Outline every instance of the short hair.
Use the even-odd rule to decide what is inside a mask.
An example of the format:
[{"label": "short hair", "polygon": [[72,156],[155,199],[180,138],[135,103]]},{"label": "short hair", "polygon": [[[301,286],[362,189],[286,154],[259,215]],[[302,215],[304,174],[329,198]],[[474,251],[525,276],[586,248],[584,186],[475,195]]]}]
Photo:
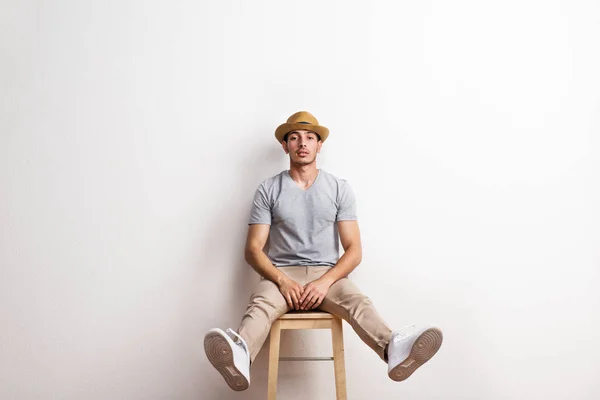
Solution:
[{"label": "short hair", "polygon": [[[290,134],[291,133],[295,131],[291,131],[287,133],[286,133],[283,138],[283,141],[288,142],[288,138]],[[309,131],[309,133],[312,133],[316,135],[318,139],[318,141],[321,141],[321,138],[319,134],[313,131]]]}]

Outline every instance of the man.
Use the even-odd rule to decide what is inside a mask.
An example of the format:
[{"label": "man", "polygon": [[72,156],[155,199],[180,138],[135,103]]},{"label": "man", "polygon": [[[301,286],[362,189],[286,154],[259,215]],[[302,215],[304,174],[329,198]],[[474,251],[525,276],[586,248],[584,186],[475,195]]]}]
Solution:
[{"label": "man", "polygon": [[[363,341],[388,363],[388,374],[391,379],[402,382],[438,351],[442,342],[442,331],[437,327],[412,325],[393,332],[379,315],[372,303],[347,277],[361,263],[362,251],[354,193],[347,182],[317,168],[316,159],[330,131],[319,124],[316,118],[305,110],[294,114],[275,131],[275,136],[290,159],[290,168],[262,182],[256,191],[251,212],[245,252],[246,261],[261,275],[261,280],[251,296],[250,301],[237,332],[231,330],[211,329],[205,336],[204,346],[208,359],[233,390],[246,390],[250,383],[250,366],[267,338],[272,323],[287,311],[320,309],[340,317],[347,321]],[[345,253],[339,257],[339,241]],[[268,254],[263,251],[268,241]]]}]

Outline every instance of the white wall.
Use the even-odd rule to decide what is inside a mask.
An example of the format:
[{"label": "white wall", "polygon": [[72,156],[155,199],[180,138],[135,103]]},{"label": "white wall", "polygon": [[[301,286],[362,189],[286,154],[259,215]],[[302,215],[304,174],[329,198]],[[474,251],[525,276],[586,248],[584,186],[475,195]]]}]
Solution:
[{"label": "white wall", "polygon": [[[413,2],[286,1],[88,2],[67,0],[50,2],[2,1],[0,12],[0,399],[264,399],[266,391],[266,349],[253,366],[252,386],[247,393],[232,393],[206,359],[201,345],[204,332],[213,327],[237,327],[256,275],[242,258],[251,197],[259,182],[287,167],[286,157],[273,137],[274,128],[297,110],[311,110],[332,132],[319,159],[319,167],[349,180],[357,194],[365,257],[352,278],[371,297],[391,327],[432,322],[442,325],[446,341],[437,356],[403,384],[388,380],[385,366],[345,324],[349,398],[354,399],[599,399],[600,331],[600,136],[600,4],[595,1],[453,1]],[[327,399],[333,396],[332,367],[324,363],[283,364],[279,394],[286,399]],[[290,353],[328,353],[329,340],[325,332],[286,335],[283,346]]]}]

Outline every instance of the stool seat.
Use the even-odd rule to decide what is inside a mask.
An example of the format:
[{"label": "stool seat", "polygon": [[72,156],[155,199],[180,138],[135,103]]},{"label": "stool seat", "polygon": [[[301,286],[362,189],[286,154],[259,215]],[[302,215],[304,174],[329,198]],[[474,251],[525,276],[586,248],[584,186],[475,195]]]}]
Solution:
[{"label": "stool seat", "polygon": [[[346,400],[346,384],[344,354],[342,320],[338,317],[323,311],[290,311],[277,319],[271,327],[270,336],[270,345],[268,375],[268,400],[276,400],[277,382],[279,361],[333,361],[336,387],[336,400]],[[331,329],[332,335],[333,357],[279,357],[281,329]]]},{"label": "stool seat", "polygon": [[314,319],[327,319],[331,320],[337,318],[329,313],[322,311],[291,311],[279,317],[279,320],[291,320]]}]

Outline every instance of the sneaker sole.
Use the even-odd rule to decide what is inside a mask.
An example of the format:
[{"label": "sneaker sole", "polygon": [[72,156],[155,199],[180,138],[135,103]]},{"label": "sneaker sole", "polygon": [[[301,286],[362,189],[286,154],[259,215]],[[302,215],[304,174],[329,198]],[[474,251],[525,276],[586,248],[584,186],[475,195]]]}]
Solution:
[{"label": "sneaker sole", "polygon": [[413,372],[434,356],[441,346],[443,339],[443,335],[441,330],[437,328],[429,328],[422,333],[416,340],[413,345],[410,354],[406,359],[391,370],[388,374],[391,379],[395,381],[402,381],[411,376]]},{"label": "sneaker sole", "polygon": [[235,366],[233,358],[233,352],[228,341],[219,333],[212,332],[206,335],[204,341],[204,348],[208,359],[211,363],[223,377],[230,388],[236,391],[241,391],[246,390],[249,386],[249,382],[239,370]]}]

